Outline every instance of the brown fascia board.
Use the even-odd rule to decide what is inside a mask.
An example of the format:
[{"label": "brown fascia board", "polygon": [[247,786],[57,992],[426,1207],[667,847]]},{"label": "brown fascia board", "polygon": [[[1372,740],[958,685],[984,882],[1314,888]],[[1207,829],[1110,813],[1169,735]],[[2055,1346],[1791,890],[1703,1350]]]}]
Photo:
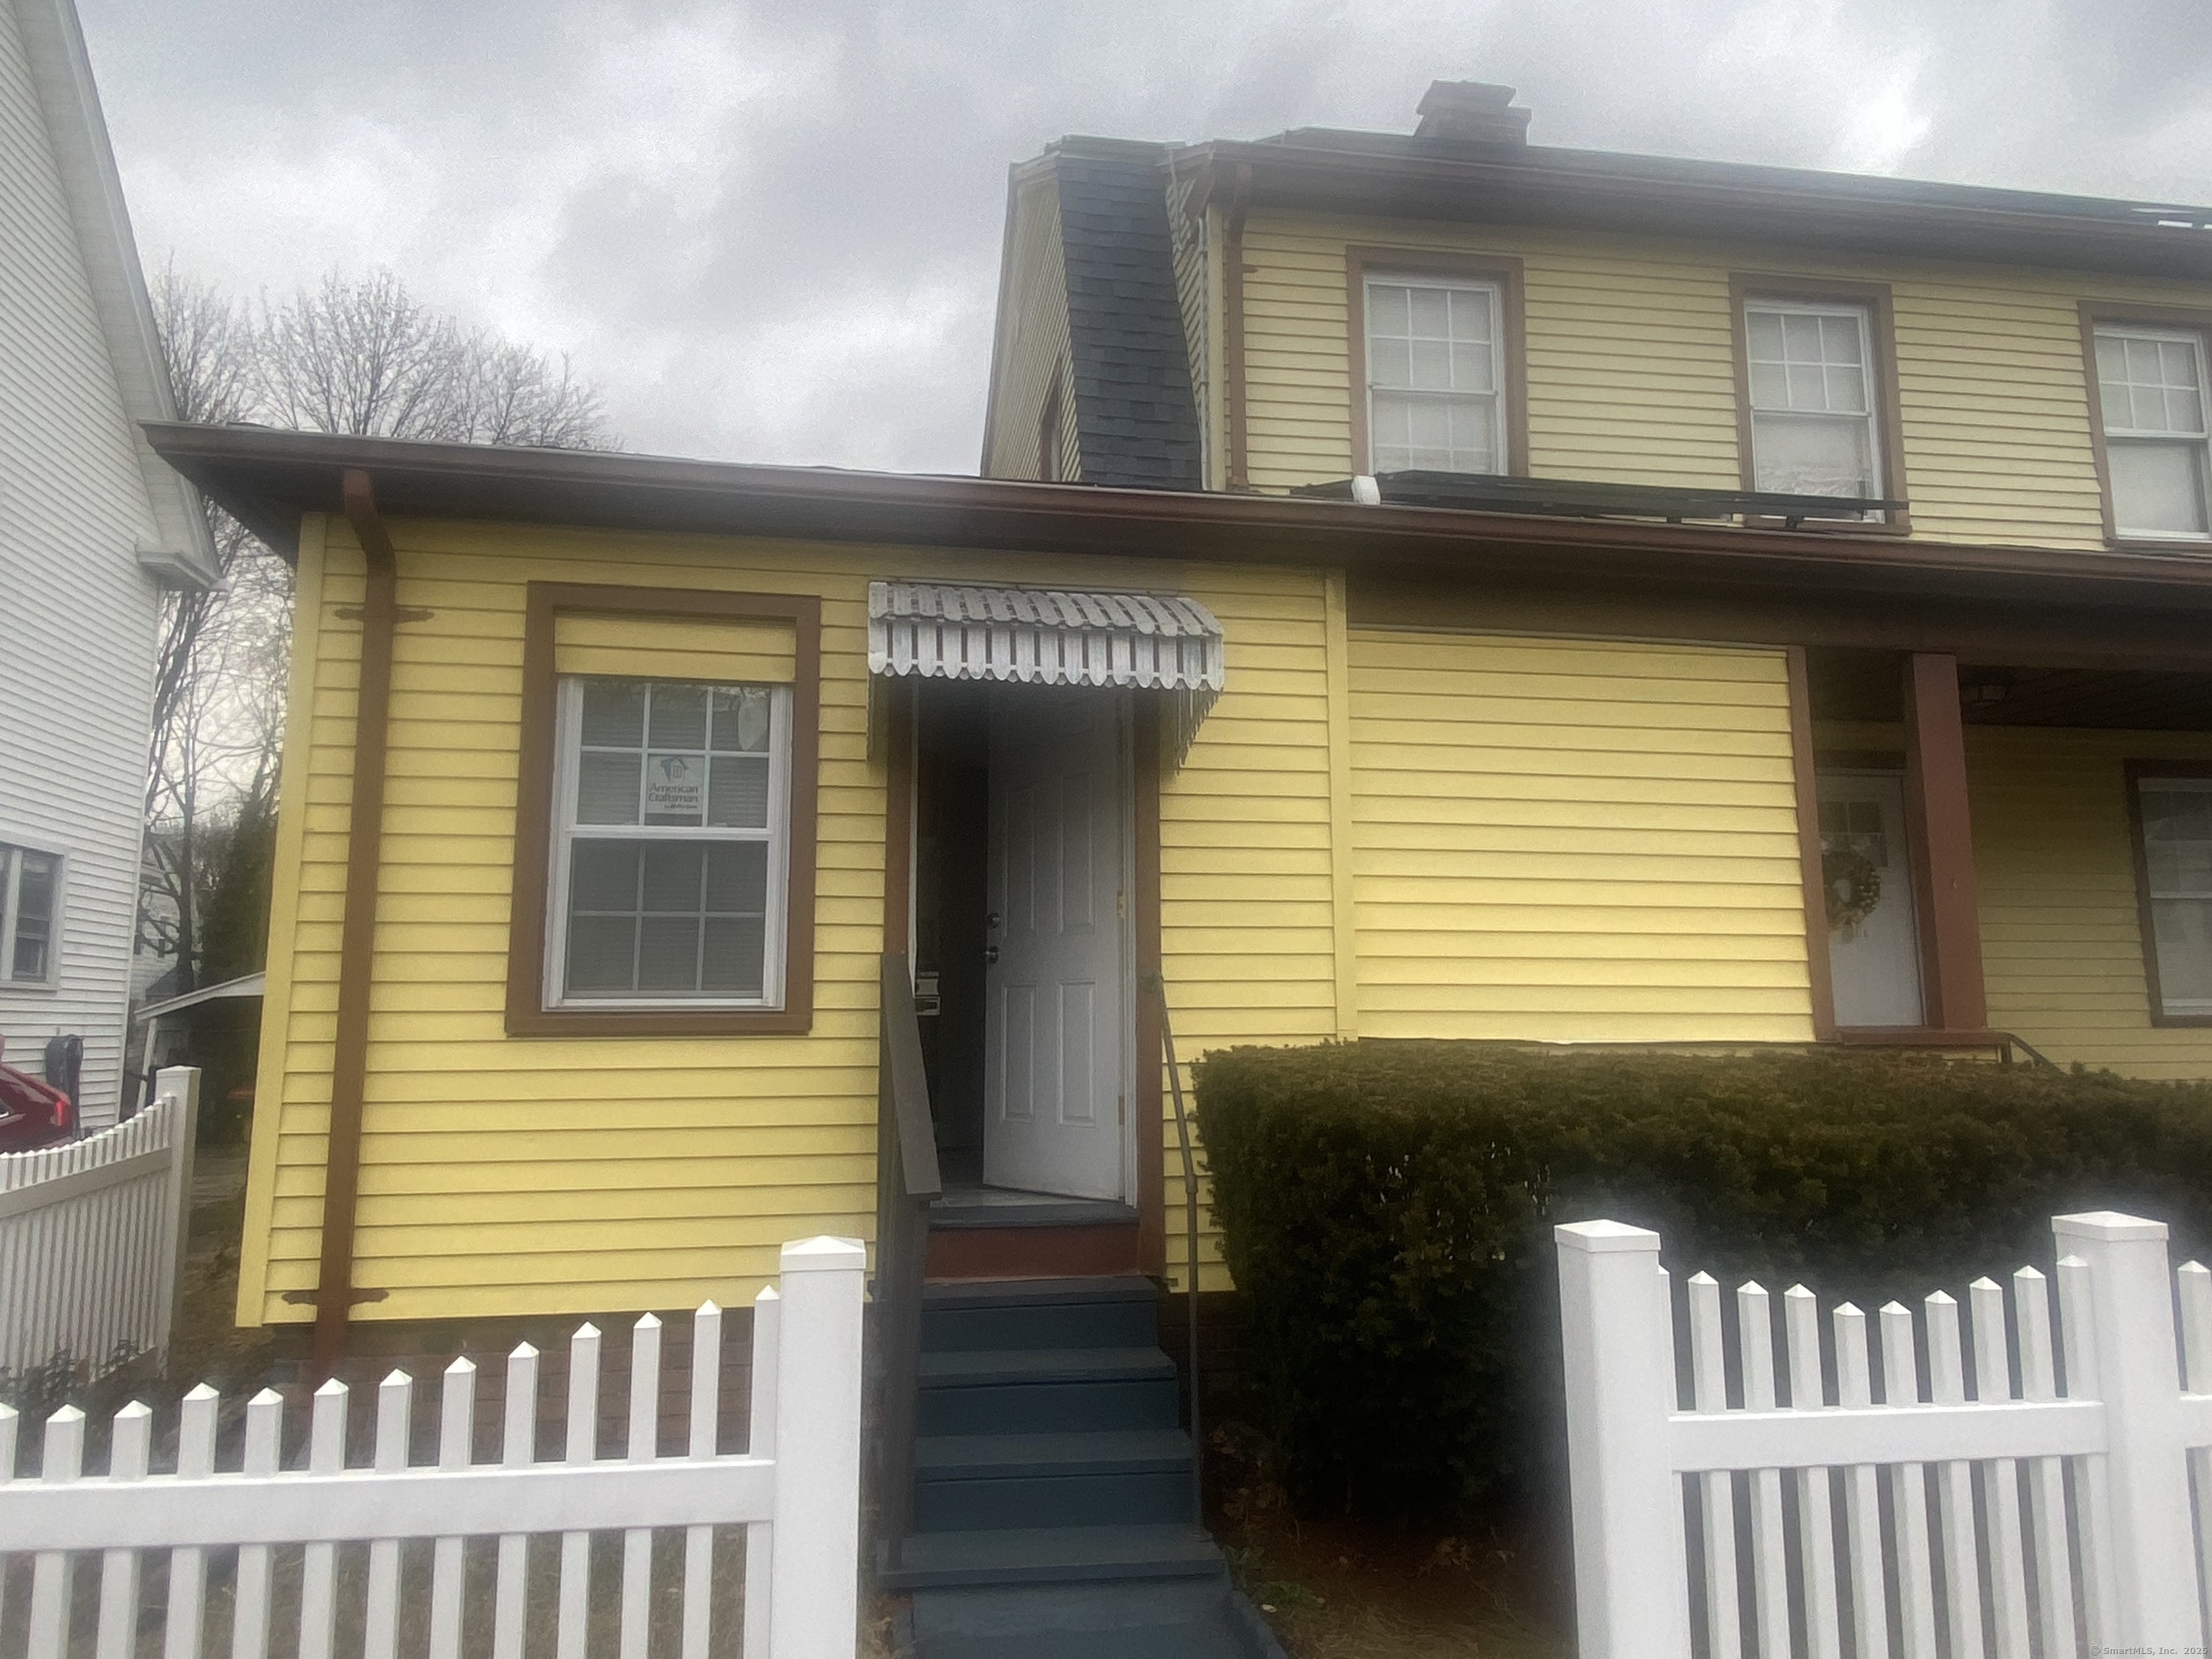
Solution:
[{"label": "brown fascia board", "polygon": [[511,448],[172,422],[146,422],[148,439],[165,460],[288,557],[295,556],[301,514],[342,510],[342,472],[366,469],[386,519],[488,521],[863,544],[919,545],[1102,556],[1342,568],[1361,573],[1588,589],[1593,582],[1671,588],[1695,584],[1798,593],[1968,599],[1993,603],[2212,617],[2212,559],[2178,552],[2090,552],[1813,532],[1372,506],[1300,497],[1132,489],[701,461],[597,451]]},{"label": "brown fascia board", "polygon": [[1761,167],[1535,147],[1468,155],[1427,141],[1312,131],[1256,142],[1217,142],[1175,150],[1161,165],[1184,173],[1204,167],[1211,190],[1225,191],[1239,166],[1251,168],[1251,204],[1387,218],[1486,222],[1745,240],[1855,252],[1877,252],[2199,281],[2212,277],[2212,210]]}]

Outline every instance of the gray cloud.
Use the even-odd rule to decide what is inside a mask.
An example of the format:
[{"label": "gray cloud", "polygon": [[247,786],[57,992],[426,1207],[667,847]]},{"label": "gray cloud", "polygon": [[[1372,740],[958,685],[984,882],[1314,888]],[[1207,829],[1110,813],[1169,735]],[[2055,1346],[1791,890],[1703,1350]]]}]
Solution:
[{"label": "gray cloud", "polygon": [[1068,131],[1184,139],[1332,125],[1404,131],[1430,78],[1500,79],[1521,87],[1541,143],[1863,170],[1978,183],[2193,201],[2212,199],[2212,6],[2197,0],[1307,0],[901,5],[582,0],[409,0],[341,10],[270,0],[79,0],[143,252],[249,292],[285,292],[331,264],[389,264],[436,304],[573,356],[606,391],[614,421],[633,448],[726,458],[969,471],[976,459],[1007,166]]}]

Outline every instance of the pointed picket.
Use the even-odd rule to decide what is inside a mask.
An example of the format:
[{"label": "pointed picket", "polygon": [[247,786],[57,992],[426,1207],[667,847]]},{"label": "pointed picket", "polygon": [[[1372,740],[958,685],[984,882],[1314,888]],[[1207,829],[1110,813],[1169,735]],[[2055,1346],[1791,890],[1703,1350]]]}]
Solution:
[{"label": "pointed picket", "polygon": [[[1705,1574],[1705,1594],[1711,1659],[1741,1659],[1741,1623],[1738,1591],[1735,1494],[1732,1474],[1720,1470],[1698,1476]],[[1726,1411],[1727,1394],[1719,1286],[1711,1273],[1698,1273],[1686,1281],[1694,1410],[1704,1413]]]},{"label": "pointed picket", "polygon": [[[429,1659],[460,1659],[465,1567],[465,1540],[458,1536],[440,1537],[434,1545],[428,1639]],[[438,1465],[441,1470],[459,1470],[472,1463],[476,1367],[465,1356],[455,1359],[445,1372],[441,1401],[441,1425]]]},{"label": "pointed picket", "polygon": [[[1809,1659],[1841,1659],[1842,1651],[1833,1522],[1833,1474],[1827,1468],[1798,1469],[1796,1475],[1804,1567],[1804,1600]],[[1784,1293],[1784,1322],[1793,1410],[1813,1411],[1825,1407],[1817,1301],[1812,1291],[1799,1284]]]},{"label": "pointed picket", "polygon": [[[380,1536],[370,1541],[364,1624],[363,1659],[395,1659],[400,1589],[399,1544],[396,1539]],[[398,1473],[410,1466],[409,1438],[411,1431],[412,1378],[396,1369],[380,1384],[373,1467],[380,1474]]]},{"label": "pointed picket", "polygon": [[[1750,1494],[1754,1607],[1760,1659],[1791,1659],[1789,1583],[1782,1473],[1778,1468],[1760,1468],[1750,1473]],[[1744,1408],[1753,1412],[1776,1408],[1775,1333],[1769,1293],[1757,1282],[1747,1282],[1736,1292]]]},{"label": "pointed picket", "polygon": [[[2029,1527],[2032,1532],[2039,1629],[2042,1638],[2041,1659],[2074,1659],[2077,1650],[2075,1620],[2074,1562],[2068,1535],[2063,1460],[2057,1457],[2028,1459]],[[2014,1305],[2019,1335],[2023,1399],[2046,1401],[2057,1399],[2048,1281],[2033,1267],[2022,1267],[2014,1274]]]},{"label": "pointed picket", "polygon": [[[570,1465],[588,1464],[596,1460],[597,1421],[601,1339],[597,1326],[588,1322],[579,1328],[571,1340],[565,1456]],[[571,1530],[562,1534],[555,1659],[585,1659],[591,1581],[590,1533]]]},{"label": "pointed picket", "polygon": [[[70,1619],[70,1556],[62,1551],[40,1551],[35,1554],[28,1626],[27,1659],[62,1659],[68,1648]],[[40,1482],[47,1486],[75,1483],[82,1474],[86,1415],[76,1407],[64,1407],[47,1418],[43,1441]]]},{"label": "pointed picket", "polygon": [[[539,1351],[526,1341],[510,1353],[506,1376],[501,1463],[508,1468],[526,1468],[535,1462],[536,1417],[538,1389]],[[502,1534],[498,1540],[495,1576],[493,1659],[522,1659],[526,1627],[528,1535],[519,1533]]]},{"label": "pointed picket", "polygon": [[[633,1331],[627,1459],[632,1464],[650,1463],[657,1457],[660,1374],[661,1322],[649,1312],[635,1322]],[[651,1602],[652,1533],[648,1528],[632,1528],[625,1531],[619,1626],[619,1659],[647,1659]]]},{"label": "pointed picket", "polygon": [[[748,1453],[757,1458],[775,1458],[782,1304],[779,1291],[770,1285],[756,1297]],[[771,1522],[756,1522],[746,1528],[742,1659],[770,1659],[770,1571],[774,1540]]]},{"label": "pointed picket", "polygon": [[[206,1572],[205,1551],[198,1547],[182,1547],[170,1551],[166,1618],[164,1659],[201,1659]],[[178,1474],[182,1479],[201,1479],[213,1474],[221,1396],[205,1383],[196,1386],[182,1401],[179,1432]]]},{"label": "pointed picket", "polygon": [[[709,1299],[694,1314],[687,1455],[693,1460],[713,1459],[718,1452],[722,1322],[722,1310]],[[686,1529],[682,1608],[680,1659],[708,1659],[712,1626],[714,1528],[695,1524]]]},{"label": "pointed picket", "polygon": [[[335,1626],[335,1544],[313,1541],[305,1547],[300,1594],[299,1659],[331,1659]],[[316,1390],[313,1401],[308,1462],[310,1471],[322,1475],[339,1473],[345,1466],[349,1392],[345,1383],[333,1377]]]},{"label": "pointed picket", "polygon": [[[1901,1619],[1900,1629],[1905,1659],[1936,1659],[1934,1595],[1924,1465],[1902,1462],[1890,1469],[1891,1528],[1897,1554],[1896,1571]],[[1879,1310],[1885,1403],[1893,1407],[1919,1404],[1917,1352],[1911,1312],[1893,1300]]]},{"label": "pointed picket", "polygon": [[[137,1631],[138,1589],[138,1558],[136,1549],[113,1548],[104,1551],[95,1650],[98,1659],[124,1659],[134,1650]],[[109,1480],[113,1482],[133,1483],[145,1480],[149,1464],[152,1411],[142,1403],[132,1402],[118,1412],[112,1422]]]},{"label": "pointed picket", "polygon": [[[1889,1649],[1880,1513],[1879,1467],[1856,1463],[1843,1470],[1846,1532],[1850,1553],[1849,1577],[1857,1650],[1860,1659],[1887,1659]],[[1832,1314],[1838,1406],[1846,1408],[1866,1407],[1871,1401],[1869,1334],[1864,1314],[1852,1304],[1844,1303]]]},{"label": "pointed picket", "polygon": [[[1950,1659],[1980,1659],[1984,1652],[1980,1566],[1973,1504],[1973,1464],[1964,1460],[1945,1462],[1936,1468],[1936,1485],[1942,1560],[1946,1593],[1946,1628]],[[1940,1405],[1960,1405],[1966,1401],[1960,1313],[1956,1299],[1939,1291],[1925,1299],[1932,1402]]]},{"label": "pointed picket", "polygon": [[[2030,1659],[2025,1563],[2015,1461],[1998,1458],[1986,1464],[1982,1472],[1984,1529],[1987,1549],[1996,1659]],[[2010,1347],[2006,1326],[2003,1292],[1995,1281],[1984,1276],[1969,1285],[1978,1401],[2008,1401],[2012,1396]]]}]

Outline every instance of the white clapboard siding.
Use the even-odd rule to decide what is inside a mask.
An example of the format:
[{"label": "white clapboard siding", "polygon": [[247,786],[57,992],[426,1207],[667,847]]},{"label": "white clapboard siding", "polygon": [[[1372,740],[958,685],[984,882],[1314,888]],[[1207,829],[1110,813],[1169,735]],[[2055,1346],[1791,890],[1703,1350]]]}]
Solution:
[{"label": "white clapboard siding", "polygon": [[96,1371],[121,1358],[166,1352],[177,1299],[188,1223],[199,1075],[195,1068],[178,1067],[157,1074],[155,1103],[129,1121],[90,1137],[34,1152],[0,1155],[0,1373],[18,1372],[57,1361]]},{"label": "white clapboard siding", "polygon": [[17,0],[0,4],[0,841],[62,855],[64,875],[57,973],[37,987],[0,981],[0,1028],[10,1063],[38,1072],[47,1038],[72,1033],[85,1042],[78,1097],[85,1125],[113,1123],[119,1109],[161,594],[158,574],[140,555],[165,555],[173,573],[208,563],[204,528],[186,489],[147,448],[136,423],[173,416],[131,234],[74,13],[67,0]]},{"label": "white clapboard siding", "polygon": [[[46,1421],[40,1474],[15,1481],[17,1415],[0,1407],[0,1570],[12,1553],[31,1558],[27,1653],[36,1659],[71,1652],[72,1570],[99,1559],[94,1652],[121,1656],[158,1626],[168,1659],[200,1659],[210,1633],[227,1631],[234,1659],[264,1659],[272,1650],[323,1659],[339,1652],[393,1659],[408,1607],[425,1607],[430,1659],[523,1654],[531,1552],[550,1552],[559,1562],[556,1655],[583,1655],[592,1608],[613,1607],[622,1659],[647,1659],[655,1597],[654,1532],[683,1537],[683,1561],[665,1563],[678,1603],[673,1652],[695,1659],[739,1640],[745,1659],[853,1659],[857,1640],[865,1247],[826,1237],[784,1245],[780,1284],[757,1301],[750,1446],[741,1455],[717,1452],[721,1313],[710,1302],[696,1314],[687,1441],[683,1455],[659,1456],[660,1323],[648,1314],[633,1331],[629,1435],[620,1449],[597,1443],[601,1333],[587,1323],[574,1334],[568,1359],[568,1433],[557,1456],[540,1460],[534,1446],[541,1356],[525,1343],[508,1359],[503,1442],[495,1458],[477,1462],[473,1443],[476,1368],[464,1357],[447,1369],[434,1406],[439,1431],[434,1461],[414,1462],[415,1380],[396,1370],[379,1387],[368,1446],[349,1445],[349,1389],[332,1380],[308,1401],[305,1436],[286,1434],[284,1399],[265,1389],[249,1401],[236,1469],[216,1468],[219,1395],[203,1384],[181,1403],[174,1473],[148,1472],[157,1426],[143,1404],[114,1417],[107,1473],[85,1475],[86,1416],[67,1407]],[[717,1602],[710,1565],[716,1526],[747,1528],[744,1607]],[[590,1543],[595,1533],[623,1539],[621,1571],[594,1584]],[[232,1585],[228,1614],[211,1613],[210,1566]],[[477,1539],[494,1573],[467,1573],[468,1544]],[[272,1594],[280,1576],[298,1584],[295,1601]]]},{"label": "white clapboard siding", "polygon": [[1683,1288],[1690,1399],[1678,1395],[1676,1309],[1657,1234],[1604,1220],[1558,1227],[1580,1654],[1583,1659],[2074,1659],[2092,1652],[2203,1652],[2200,1571],[2212,1561],[2212,1273],[2193,1261],[2169,1273],[2164,1224],[2102,1212],[2057,1218],[2057,1283],[2031,1267],[1970,1285],[1966,1305],[1938,1291],[1914,1310],[1893,1301],[1870,1318],[1848,1302],[1826,1310],[1801,1285],[1775,1302],[1754,1282],[1727,1298],[1711,1275],[1696,1273]]}]

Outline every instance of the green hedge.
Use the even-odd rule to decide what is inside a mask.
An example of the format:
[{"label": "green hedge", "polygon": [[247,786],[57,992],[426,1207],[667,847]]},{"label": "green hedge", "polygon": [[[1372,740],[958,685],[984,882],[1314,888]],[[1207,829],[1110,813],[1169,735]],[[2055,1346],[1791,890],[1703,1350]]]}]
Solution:
[{"label": "green hedge", "polygon": [[1605,1216],[1658,1229],[1669,1267],[1861,1299],[1906,1299],[2030,1262],[2051,1265],[2050,1216],[2085,1208],[2124,1208],[2172,1223],[2178,1253],[2212,1240],[2212,1085],[2148,1084],[2096,1073],[1861,1053],[1730,1056],[1535,1050],[1490,1044],[1370,1042],[1216,1052],[1195,1066],[1198,1119],[1213,1176],[1213,1209],[1246,1313],[1246,1381],[1294,1492],[1373,1513],[1456,1509],[1555,1482],[1561,1448],[1553,1224]]}]

